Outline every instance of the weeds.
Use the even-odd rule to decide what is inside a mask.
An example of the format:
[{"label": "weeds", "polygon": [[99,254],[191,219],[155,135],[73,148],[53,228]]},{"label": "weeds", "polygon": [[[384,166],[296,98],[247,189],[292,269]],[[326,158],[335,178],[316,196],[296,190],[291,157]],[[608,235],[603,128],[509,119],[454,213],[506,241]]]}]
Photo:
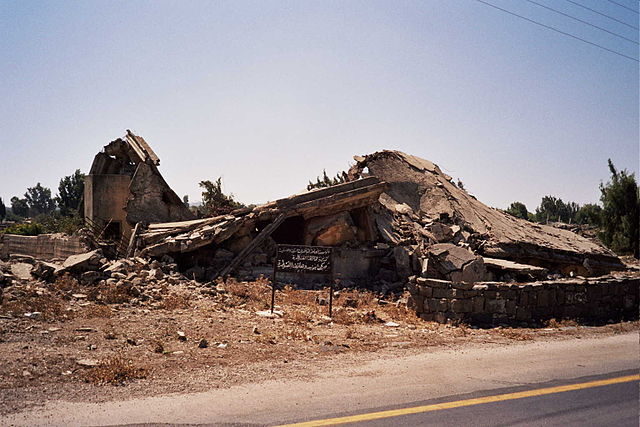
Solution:
[{"label": "weeds", "polygon": [[94,384],[101,385],[123,385],[128,381],[136,379],[144,379],[147,375],[147,369],[135,366],[132,361],[124,359],[122,356],[114,356],[103,361],[96,367],[88,371],[85,376],[85,380]]},{"label": "weeds", "polygon": [[63,301],[58,297],[50,295],[39,295],[34,292],[30,292],[16,300],[6,302],[0,305],[0,313],[20,317],[29,312],[39,312],[42,319],[50,321],[66,319],[69,317],[65,311]]},{"label": "weeds", "polygon": [[225,282],[224,286],[229,295],[224,304],[230,307],[247,306],[254,309],[265,309],[270,307],[270,287],[268,286],[269,280],[261,278],[253,282],[239,282],[233,279],[229,279]]},{"label": "weeds", "polygon": [[107,306],[103,305],[90,305],[85,307],[81,313],[81,317],[86,319],[95,318],[112,318],[112,313],[111,309]]},{"label": "weeds", "polygon": [[532,336],[524,331],[516,329],[509,328],[507,329],[498,329],[498,333],[504,337],[512,340],[521,341],[526,341],[533,340]]},{"label": "weeds", "polygon": [[547,328],[551,328],[558,329],[564,327],[575,327],[579,325],[576,321],[572,320],[565,319],[558,321],[554,318],[553,318],[544,323]]},{"label": "weeds", "polygon": [[173,293],[164,298],[162,305],[162,308],[166,309],[166,310],[185,309],[189,308],[191,304],[189,295],[185,294],[179,294]]}]

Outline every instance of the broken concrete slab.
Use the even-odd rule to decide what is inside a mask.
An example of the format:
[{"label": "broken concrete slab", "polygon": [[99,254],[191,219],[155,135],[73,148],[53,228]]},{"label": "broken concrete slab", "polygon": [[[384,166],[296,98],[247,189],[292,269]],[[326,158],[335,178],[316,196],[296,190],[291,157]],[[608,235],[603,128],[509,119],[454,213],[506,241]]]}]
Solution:
[{"label": "broken concrete slab", "polygon": [[31,274],[33,269],[33,265],[29,263],[21,262],[11,263],[10,270],[14,277],[20,280],[31,280],[32,276]]},{"label": "broken concrete slab", "polygon": [[355,239],[357,230],[351,217],[348,212],[341,212],[333,215],[311,218],[305,225],[305,244],[309,245],[328,246],[339,246],[347,242]]},{"label": "broken concrete slab", "polygon": [[[388,187],[379,200],[387,208],[392,204],[406,204],[422,219],[461,228],[460,234],[469,233],[465,239],[478,254],[492,258],[508,259],[516,262],[527,263],[532,262],[557,271],[574,270],[576,274],[596,274],[614,269],[624,269],[622,262],[609,250],[572,232],[534,223],[514,217],[502,211],[486,206],[464,190],[456,186],[448,175],[444,174],[438,166],[426,160],[397,151],[385,150],[365,156],[360,156],[348,174],[351,180],[363,176],[366,168],[369,176],[375,176],[387,183]],[[400,235],[404,234],[397,219],[389,225]],[[424,236],[419,236],[414,227],[409,235],[417,241],[424,241]],[[588,257],[591,273],[582,264]]]},{"label": "broken concrete slab", "polygon": [[98,249],[82,254],[69,256],[64,262],[62,266],[65,270],[78,273],[99,269],[102,265],[102,252]]},{"label": "broken concrete slab", "polygon": [[487,273],[482,257],[476,255],[470,250],[448,243],[441,243],[430,246],[428,250],[429,260],[428,264],[438,272],[440,276],[454,282],[474,282],[486,280]]},{"label": "broken concrete slab", "polygon": [[498,270],[517,274],[530,275],[533,277],[542,279],[546,277],[548,270],[544,268],[530,265],[513,262],[508,260],[483,257],[485,266],[490,270]]}]

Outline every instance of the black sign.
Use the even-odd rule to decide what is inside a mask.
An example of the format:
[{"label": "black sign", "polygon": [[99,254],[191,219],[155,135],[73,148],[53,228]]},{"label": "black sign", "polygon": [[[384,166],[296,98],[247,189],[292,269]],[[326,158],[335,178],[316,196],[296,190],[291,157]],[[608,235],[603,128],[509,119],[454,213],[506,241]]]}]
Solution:
[{"label": "black sign", "polygon": [[284,245],[278,245],[277,250],[276,263],[275,270],[281,272],[310,273],[331,273],[331,258],[332,248],[328,247],[312,246]]}]

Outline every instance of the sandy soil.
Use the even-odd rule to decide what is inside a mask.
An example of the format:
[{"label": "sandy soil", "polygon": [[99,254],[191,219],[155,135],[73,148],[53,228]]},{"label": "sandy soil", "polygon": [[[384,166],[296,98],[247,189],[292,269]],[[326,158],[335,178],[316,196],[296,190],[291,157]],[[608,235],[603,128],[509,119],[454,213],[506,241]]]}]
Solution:
[{"label": "sandy soil", "polygon": [[[342,291],[336,298],[333,319],[327,318],[326,291],[278,290],[276,308],[279,313],[273,318],[265,317],[271,293],[266,282],[218,284],[217,290],[193,283],[164,289],[160,296],[143,303],[139,298],[108,305],[91,291],[68,279],[53,284],[25,283],[10,303],[0,304],[0,415],[44,404],[48,400],[88,401],[96,402],[173,393],[195,392],[272,379],[309,377],[310,366],[329,369],[337,363],[344,366],[375,358],[483,344],[506,345],[527,340],[557,340],[580,337],[604,336],[638,330],[638,322],[627,322],[595,327],[553,322],[541,328],[516,328],[475,329],[465,325],[453,326],[421,321],[399,303],[380,300],[370,293]],[[40,315],[24,317],[37,308]]]}]

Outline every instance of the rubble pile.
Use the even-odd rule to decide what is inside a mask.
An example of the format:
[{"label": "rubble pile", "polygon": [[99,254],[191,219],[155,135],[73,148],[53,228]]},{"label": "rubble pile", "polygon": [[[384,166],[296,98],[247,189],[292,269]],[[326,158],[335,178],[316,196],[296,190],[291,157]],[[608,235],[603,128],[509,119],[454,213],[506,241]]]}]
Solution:
[{"label": "rubble pile", "polygon": [[[165,300],[168,296],[183,293],[190,293],[189,297],[215,294],[216,290],[186,277],[177,270],[177,265],[168,255],[159,260],[150,260],[139,257],[108,261],[98,249],[84,254],[71,256],[61,264],[42,261],[28,256],[13,255],[8,262],[0,262],[0,303],[5,311],[9,311],[16,315],[23,315],[36,317],[43,314],[39,311],[19,313],[17,308],[29,308],[29,298],[34,297],[44,300],[48,297],[62,298],[66,300],[78,300],[81,307],[84,300],[100,304],[126,304],[130,306],[138,306],[143,305],[149,308],[164,308]],[[36,309],[43,304],[35,304]]]},{"label": "rubble pile", "polygon": [[610,251],[598,244],[569,231],[526,221],[485,205],[459,187],[436,165],[426,160],[397,151],[386,150],[362,157],[355,156],[356,164],[349,170],[349,178],[354,179],[373,175],[386,182],[389,188],[381,195],[375,218],[376,225],[383,240],[391,245],[404,247],[412,258],[413,271],[420,276],[457,281],[508,280],[529,280],[544,277],[547,271],[557,274],[592,276],[626,268],[624,264]]}]

